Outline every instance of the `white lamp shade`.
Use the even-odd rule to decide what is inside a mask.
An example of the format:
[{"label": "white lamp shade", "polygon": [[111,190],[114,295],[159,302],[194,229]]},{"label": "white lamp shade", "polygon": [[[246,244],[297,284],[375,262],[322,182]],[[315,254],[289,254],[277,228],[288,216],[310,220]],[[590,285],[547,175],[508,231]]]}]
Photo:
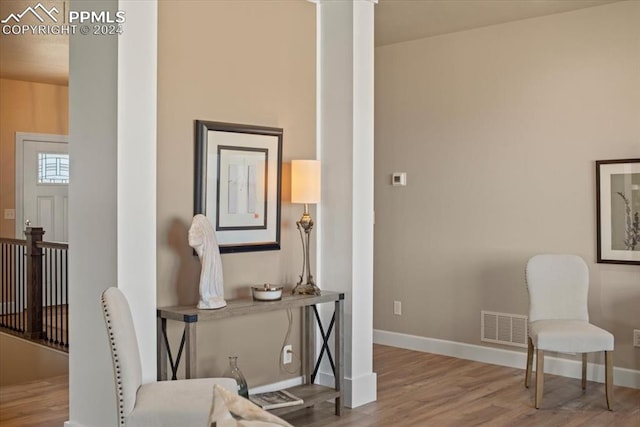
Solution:
[{"label": "white lamp shade", "polygon": [[304,203],[311,204],[320,202],[321,186],[321,176],[320,161],[316,160],[293,160],[291,163],[291,203]]}]

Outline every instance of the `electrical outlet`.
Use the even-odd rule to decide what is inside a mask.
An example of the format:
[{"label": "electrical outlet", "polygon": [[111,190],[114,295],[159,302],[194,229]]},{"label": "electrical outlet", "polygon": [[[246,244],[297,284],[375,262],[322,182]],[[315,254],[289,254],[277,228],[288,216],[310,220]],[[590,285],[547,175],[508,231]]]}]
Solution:
[{"label": "electrical outlet", "polygon": [[401,301],[394,301],[394,315],[398,315],[399,316],[402,314],[402,310]]},{"label": "electrical outlet", "polygon": [[633,340],[633,346],[636,347],[640,347],[640,330],[636,329],[634,329]]},{"label": "electrical outlet", "polygon": [[292,345],[286,345],[283,349],[282,358],[283,364],[288,364],[292,363]]}]

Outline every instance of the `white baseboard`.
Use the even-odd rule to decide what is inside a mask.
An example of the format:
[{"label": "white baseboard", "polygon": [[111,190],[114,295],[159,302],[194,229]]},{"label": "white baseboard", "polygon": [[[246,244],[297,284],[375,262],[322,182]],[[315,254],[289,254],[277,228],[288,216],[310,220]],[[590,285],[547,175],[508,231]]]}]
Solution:
[{"label": "white baseboard", "polygon": [[249,389],[249,394],[254,394],[274,391],[294,387],[300,385],[304,383],[304,378],[301,376],[286,380],[275,383],[268,384],[256,387]]},{"label": "white baseboard", "polygon": [[[444,340],[417,336],[381,330],[373,330],[373,343],[387,345],[401,348],[437,354],[503,366],[525,369],[526,363],[526,353],[518,351],[508,350]],[[581,362],[550,356],[545,356],[545,372],[551,374],[573,378],[581,378]],[[613,377],[615,385],[637,389],[640,389],[640,371],[630,369],[614,367]],[[587,380],[604,383],[605,374],[603,365],[588,363],[587,370]]]},{"label": "white baseboard", "polygon": [[[353,408],[375,401],[377,397],[377,376],[375,372],[359,377],[355,381],[351,378],[345,378],[343,384],[343,403],[345,407]],[[250,389],[248,393],[253,394],[267,392],[288,388],[303,384],[304,378],[301,376],[287,380],[256,387]],[[334,378],[332,374],[318,372],[316,379],[316,383],[328,387],[334,387]]]},{"label": "white baseboard", "polygon": [[[356,378],[345,378],[343,384],[343,392],[344,406],[352,409],[377,400],[377,374],[372,372],[366,375],[360,376]],[[319,372],[316,378],[316,383],[329,387],[334,387],[334,375]]]}]

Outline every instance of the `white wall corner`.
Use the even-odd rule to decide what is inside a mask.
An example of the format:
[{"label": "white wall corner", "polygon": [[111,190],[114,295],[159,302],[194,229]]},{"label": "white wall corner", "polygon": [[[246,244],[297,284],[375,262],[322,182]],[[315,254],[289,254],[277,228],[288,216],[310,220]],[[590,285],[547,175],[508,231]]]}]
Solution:
[{"label": "white wall corner", "polygon": [[[418,336],[374,329],[373,343],[418,351],[437,354],[485,363],[522,369],[524,378],[524,371],[526,364],[526,353],[519,351],[508,350]],[[545,373],[572,378],[581,378],[581,361],[564,359],[547,355],[545,359]],[[640,389],[640,371],[623,368],[614,367],[614,385],[636,389]],[[587,370],[587,380],[596,382],[604,383],[605,376],[604,371],[604,365],[588,363]]]}]

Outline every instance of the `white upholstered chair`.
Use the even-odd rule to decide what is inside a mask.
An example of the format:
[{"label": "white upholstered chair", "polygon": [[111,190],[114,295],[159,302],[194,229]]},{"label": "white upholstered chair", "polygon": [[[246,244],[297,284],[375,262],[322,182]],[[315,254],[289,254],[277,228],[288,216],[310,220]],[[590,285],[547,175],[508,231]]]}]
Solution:
[{"label": "white upholstered chair", "polygon": [[135,330],[128,303],[123,293],[119,289],[111,287],[102,294],[103,311],[110,343],[114,370],[118,411],[118,422],[120,427],[149,426],[163,427],[192,426],[207,426],[209,415],[212,405],[214,384],[218,384],[237,394],[237,385],[234,379],[224,378],[195,379],[171,381],[164,381],[142,384],[141,363]]},{"label": "white upholstered chair", "polygon": [[529,335],[525,386],[529,387],[531,378],[534,348],[536,355],[536,376],[535,407],[539,408],[542,400],[544,368],[544,351],[568,353],[582,353],[582,388],[586,389],[587,352],[605,351],[605,384],[607,409],[612,410],[612,361],[614,346],[614,338],[612,334],[590,323],[587,304],[589,281],[589,274],[587,266],[583,259],[574,255],[544,254],[532,257],[528,262],[526,268],[526,281],[530,299],[529,314]]}]

